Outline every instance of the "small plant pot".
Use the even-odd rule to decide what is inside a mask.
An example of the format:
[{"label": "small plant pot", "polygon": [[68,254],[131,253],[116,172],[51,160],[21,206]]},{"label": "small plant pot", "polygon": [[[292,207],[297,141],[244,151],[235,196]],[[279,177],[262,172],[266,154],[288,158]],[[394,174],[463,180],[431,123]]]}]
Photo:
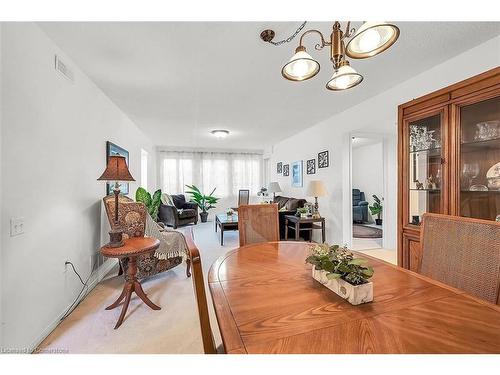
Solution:
[{"label": "small plant pot", "polygon": [[200,215],[201,222],[203,223],[207,222],[208,214],[208,212],[202,212],[198,215]]},{"label": "small plant pot", "polygon": [[301,213],[300,216],[302,218],[308,218],[308,214],[306,213]]},{"label": "small plant pot", "polygon": [[376,226],[377,225],[382,225],[382,219],[375,219]]},{"label": "small plant pot", "polygon": [[312,269],[312,277],[329,289],[353,305],[357,305],[373,301],[373,283],[371,282],[355,286],[341,279],[328,279],[326,275],[329,272],[322,270],[316,270],[314,266]]}]

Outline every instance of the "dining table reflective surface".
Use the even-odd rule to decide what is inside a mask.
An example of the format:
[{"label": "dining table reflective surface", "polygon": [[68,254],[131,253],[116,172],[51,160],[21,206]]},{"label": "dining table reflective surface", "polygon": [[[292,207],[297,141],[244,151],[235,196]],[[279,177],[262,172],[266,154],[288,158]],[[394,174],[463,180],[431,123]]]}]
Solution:
[{"label": "dining table reflective surface", "polygon": [[311,277],[311,265],[305,263],[305,259],[310,253],[310,244],[302,242],[271,242],[244,246],[231,251],[217,260],[210,269],[208,282],[224,346],[226,353],[242,354],[249,353],[476,353],[500,353],[500,308],[453,288],[418,274],[357,252],[356,257],[367,258],[375,271],[373,278],[374,302],[353,306]]}]

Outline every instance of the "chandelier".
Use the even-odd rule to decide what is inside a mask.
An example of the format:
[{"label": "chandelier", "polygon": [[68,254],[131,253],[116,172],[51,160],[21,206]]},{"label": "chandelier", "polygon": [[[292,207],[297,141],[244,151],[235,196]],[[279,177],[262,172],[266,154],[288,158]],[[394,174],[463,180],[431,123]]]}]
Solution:
[{"label": "chandelier", "polygon": [[386,50],[394,44],[399,36],[400,32],[397,26],[384,22],[365,22],[357,31],[349,26],[351,22],[347,22],[345,32],[341,30],[341,25],[337,20],[334,25],[328,42],[320,31],[313,29],[305,31],[300,37],[299,46],[295,49],[295,53],[289,61],[282,68],[283,77],[292,81],[303,81],[313,77],[320,71],[320,64],[306,52],[303,42],[304,37],[309,34],[316,33],[320,38],[320,43],[315,45],[315,50],[322,50],[325,46],[330,46],[330,59],[333,64],[333,75],[326,85],[326,89],[337,91],[348,89],[358,85],[363,80],[363,76],[355,71],[350,65],[345,56],[355,59],[363,59],[372,57]]}]

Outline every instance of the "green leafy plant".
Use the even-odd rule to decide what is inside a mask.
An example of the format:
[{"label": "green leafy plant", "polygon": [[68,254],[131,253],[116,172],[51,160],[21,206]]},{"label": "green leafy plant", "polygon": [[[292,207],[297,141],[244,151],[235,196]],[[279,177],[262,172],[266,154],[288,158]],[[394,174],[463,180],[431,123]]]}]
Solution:
[{"label": "green leafy plant", "polygon": [[377,215],[377,219],[380,219],[380,216],[382,212],[383,208],[381,201],[376,195],[372,195],[374,202],[372,206],[369,206],[370,211],[372,215]]},{"label": "green leafy plant", "polygon": [[159,208],[161,204],[161,190],[156,190],[152,196],[148,191],[141,187],[136,190],[135,198],[137,202],[141,202],[145,204],[149,213],[153,220],[158,221],[158,214]]},{"label": "green leafy plant", "polygon": [[310,213],[309,212],[308,208],[306,207],[299,207],[301,208],[297,208],[297,213],[301,215],[306,214]]},{"label": "green leafy plant", "polygon": [[213,195],[216,189],[215,187],[209,195],[204,194],[194,185],[185,185],[189,189],[186,193],[191,195],[191,201],[197,204],[204,214],[210,209],[216,207],[215,205],[220,198],[214,197]]},{"label": "green leafy plant", "polygon": [[342,247],[338,245],[329,246],[327,243],[315,245],[312,249],[312,253],[306,259],[306,263],[312,264],[316,270],[322,270],[327,271],[327,278],[332,279],[338,279],[340,278],[353,285],[359,285],[367,283],[369,279],[373,276],[374,272],[373,268],[369,266],[367,260],[359,258],[354,258],[353,253],[348,250],[346,246]]}]

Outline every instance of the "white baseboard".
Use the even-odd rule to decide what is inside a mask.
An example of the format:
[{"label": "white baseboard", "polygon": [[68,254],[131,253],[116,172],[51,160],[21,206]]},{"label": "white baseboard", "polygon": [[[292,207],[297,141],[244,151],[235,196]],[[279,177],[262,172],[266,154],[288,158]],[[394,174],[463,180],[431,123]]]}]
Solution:
[{"label": "white baseboard", "polygon": [[[75,305],[85,298],[90,292],[111,270],[117,263],[117,259],[108,259],[94,272],[89,280],[88,285],[88,289],[86,294],[82,295]],[[64,308],[60,314],[55,318],[53,322],[46,327],[37,337],[32,343],[29,347],[32,353],[39,345],[60,323],[63,316],[67,312],[71,305],[71,304]]]}]

